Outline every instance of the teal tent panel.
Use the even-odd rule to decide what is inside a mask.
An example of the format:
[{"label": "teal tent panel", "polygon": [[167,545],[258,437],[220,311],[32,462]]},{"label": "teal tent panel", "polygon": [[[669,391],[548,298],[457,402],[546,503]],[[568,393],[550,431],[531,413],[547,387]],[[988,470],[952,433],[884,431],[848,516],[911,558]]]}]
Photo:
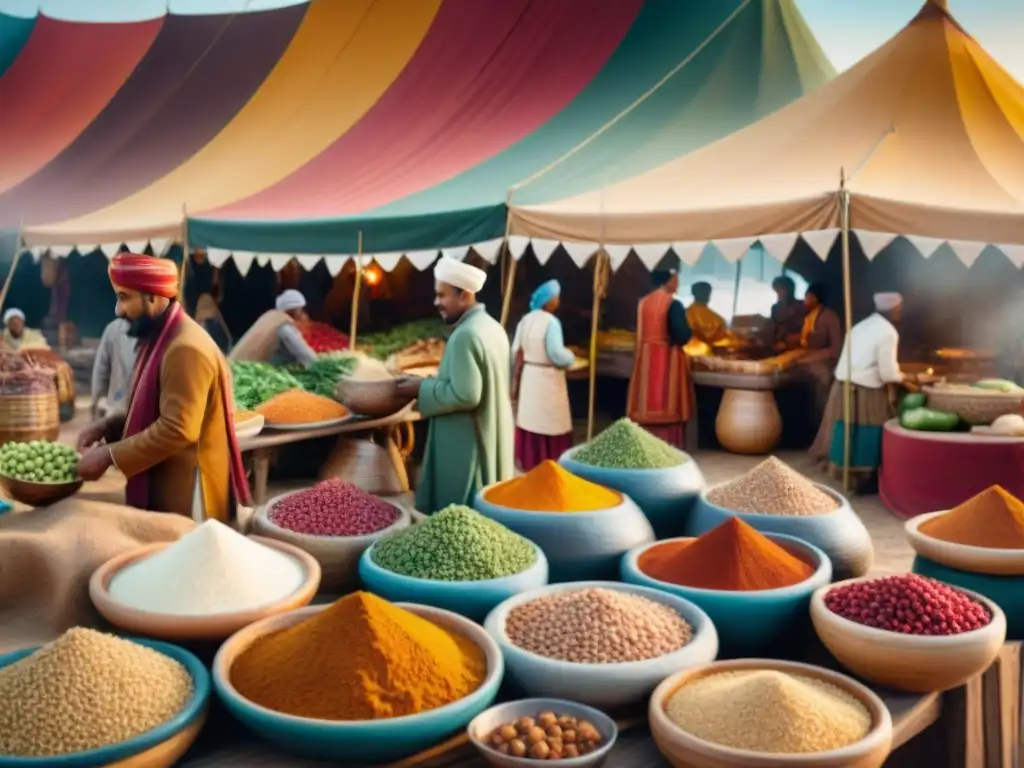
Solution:
[{"label": "teal tent panel", "polygon": [[5,73],[18,56],[26,43],[32,32],[36,21],[35,17],[27,18],[8,15],[0,13],[0,77]]}]

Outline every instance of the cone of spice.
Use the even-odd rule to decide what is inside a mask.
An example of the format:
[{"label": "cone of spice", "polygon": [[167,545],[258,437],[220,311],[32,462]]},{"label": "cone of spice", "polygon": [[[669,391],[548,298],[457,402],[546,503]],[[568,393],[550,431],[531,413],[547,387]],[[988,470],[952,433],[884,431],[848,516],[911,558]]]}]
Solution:
[{"label": "cone of spice", "polygon": [[622,494],[573,475],[554,461],[546,460],[525,474],[492,487],[484,495],[485,500],[495,505],[517,510],[543,512],[586,512],[612,509],[622,504]]},{"label": "cone of spice", "polygon": [[933,518],[921,524],[918,528],[919,532],[933,538],[952,543],[983,548],[1015,550],[1024,549],[1024,503],[999,485],[993,485],[945,514]]},{"label": "cone of spice", "polygon": [[665,469],[680,466],[688,460],[686,454],[656,437],[629,419],[625,418],[617,421],[580,448],[572,456],[573,460],[591,466],[612,469],[631,469],[638,470]]},{"label": "cone of spice", "polygon": [[642,553],[638,560],[638,568],[650,577],[664,582],[703,589],[723,591],[756,591],[782,588],[803,582],[814,573],[814,567],[791,553],[737,517],[730,519],[696,539],[676,540],[653,546]]},{"label": "cone of spice", "polygon": [[806,478],[772,455],[739,478],[710,490],[706,495],[709,502],[723,508],[738,513],[789,516],[812,516],[833,512],[841,506],[833,497],[821,490]]},{"label": "cone of spice", "polygon": [[290,426],[316,423],[340,419],[349,415],[349,411],[341,404],[329,398],[296,389],[280,393],[256,408],[256,412],[264,416],[267,424]]}]

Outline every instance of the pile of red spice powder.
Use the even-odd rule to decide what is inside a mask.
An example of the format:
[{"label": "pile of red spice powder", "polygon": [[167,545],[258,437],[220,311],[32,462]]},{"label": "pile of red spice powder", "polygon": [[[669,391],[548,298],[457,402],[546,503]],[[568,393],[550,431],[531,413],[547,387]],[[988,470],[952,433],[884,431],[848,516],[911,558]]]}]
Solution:
[{"label": "pile of red spice powder", "polygon": [[987,608],[962,592],[936,580],[914,574],[904,574],[884,577],[835,587],[825,594],[824,603],[829,610],[846,619],[867,626],[903,634],[926,635],[954,635],[979,629],[989,624],[992,618]]},{"label": "pile of red spice powder", "polygon": [[269,515],[270,522],[282,528],[298,533],[317,536],[359,536],[377,532],[395,523],[400,515],[396,507],[364,491],[351,483],[336,478],[322,482],[310,489],[292,494],[275,503]]}]

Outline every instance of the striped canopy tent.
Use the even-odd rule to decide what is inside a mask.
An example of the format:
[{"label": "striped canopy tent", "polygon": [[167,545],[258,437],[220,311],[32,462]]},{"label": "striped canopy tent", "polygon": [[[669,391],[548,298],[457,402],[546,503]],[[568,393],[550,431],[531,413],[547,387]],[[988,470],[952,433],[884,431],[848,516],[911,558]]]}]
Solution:
[{"label": "striped canopy tent", "polygon": [[[333,273],[359,246],[388,269],[405,254],[420,269],[430,265],[440,248],[461,255],[471,246],[491,261],[497,256],[507,224],[506,200],[541,202],[634,176],[743,127],[827,81],[834,73],[791,0],[564,0],[548,3],[512,0],[315,0],[279,10],[221,15],[165,17],[131,24],[80,24],[39,17],[19,54],[0,79],[0,102],[19,106],[0,126],[0,224],[20,226],[26,245],[62,253],[152,244],[156,251],[181,238],[210,249],[211,263],[233,257],[243,273],[255,259],[283,267],[295,254],[307,268],[326,254]],[[524,252],[526,240],[512,238],[513,254]]]},{"label": "striped canopy tent", "polygon": [[870,260],[898,236],[905,235],[927,258],[946,242],[969,267],[989,245],[999,248],[1018,266],[1024,265],[1024,89],[950,16],[944,1],[928,0],[914,19],[889,42],[826,85],[751,126],[678,159],[605,188],[554,201],[512,207],[512,232],[557,241],[605,242],[612,253],[637,244],[660,254],[671,248],[685,258],[712,240],[723,252],[741,253],[758,239],[776,258],[785,259],[800,236],[824,259],[845,222],[852,229]]}]

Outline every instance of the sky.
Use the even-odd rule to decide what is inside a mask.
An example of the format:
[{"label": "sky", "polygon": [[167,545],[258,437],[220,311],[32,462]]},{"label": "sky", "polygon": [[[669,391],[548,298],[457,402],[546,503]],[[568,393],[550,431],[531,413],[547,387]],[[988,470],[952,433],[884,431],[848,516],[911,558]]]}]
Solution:
[{"label": "sky", "polygon": [[[923,0],[795,0],[827,54],[839,71],[847,68],[879,46],[902,28],[920,8]],[[31,17],[40,7],[51,17],[75,20],[137,20],[161,15],[169,6],[174,12],[184,14],[229,12],[241,9],[257,9],[294,4],[298,0],[0,0],[0,12]],[[967,30],[1019,81],[1024,82],[1024,46],[1014,44],[1024,33],[1024,0],[949,0],[949,8]]]}]

